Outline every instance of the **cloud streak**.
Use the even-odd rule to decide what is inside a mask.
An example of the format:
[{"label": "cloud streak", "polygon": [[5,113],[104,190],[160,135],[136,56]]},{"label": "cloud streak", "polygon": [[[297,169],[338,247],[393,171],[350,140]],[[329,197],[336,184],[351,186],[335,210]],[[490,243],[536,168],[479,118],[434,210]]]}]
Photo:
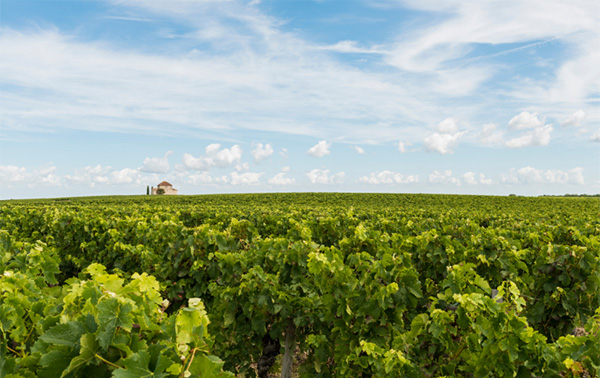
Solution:
[{"label": "cloud streak", "polygon": [[544,170],[535,168],[530,166],[526,166],[518,169],[512,169],[507,173],[503,174],[501,177],[502,182],[506,184],[567,184],[584,185],[585,181],[583,173],[583,168],[577,167],[566,171],[555,169]]},{"label": "cloud streak", "polygon": [[[3,94],[5,129],[14,131],[37,127],[47,130],[78,129],[130,133],[191,135],[216,138],[241,130],[267,131],[333,140],[343,135],[346,142],[364,142],[364,125],[394,125],[368,133],[370,142],[383,143],[396,137],[401,129],[405,142],[420,142],[426,135],[417,125],[435,123],[434,116],[452,109],[460,112],[486,105],[456,102],[443,106],[444,100],[470,95],[478,91],[489,96],[491,90],[484,85],[501,67],[484,60],[462,64],[460,60],[469,59],[473,44],[497,45],[529,42],[533,46],[541,39],[555,39],[574,47],[569,59],[556,70],[555,81],[549,84],[531,81],[527,99],[552,97],[555,102],[567,97],[582,99],[594,93],[600,79],[593,68],[598,56],[591,47],[597,46],[587,33],[595,32],[597,23],[592,16],[597,8],[594,2],[582,1],[567,5],[559,1],[550,1],[541,18],[537,3],[530,1],[472,3],[433,1],[401,1],[388,3],[420,10],[445,12],[446,20],[437,24],[407,31],[394,37],[385,45],[364,48],[359,41],[342,40],[332,45],[311,42],[300,33],[285,31],[284,22],[262,12],[259,3],[251,6],[242,2],[196,2],[114,1],[114,8],[107,17],[136,20],[170,21],[186,27],[189,31],[181,34],[171,33],[154,49],[132,48],[125,50],[106,41],[84,41],[57,28],[22,31],[6,28],[1,29],[3,58],[0,64],[3,84],[10,89]],[[378,72],[355,65],[330,52],[363,53],[377,56],[376,64],[387,63],[398,71]],[[445,150],[442,145],[451,138],[436,135],[433,150]],[[509,96],[525,96],[524,91],[515,89]],[[165,39],[174,46],[165,51]],[[560,88],[568,89],[560,99]],[[197,49],[197,45],[208,45],[207,49]]]},{"label": "cloud streak", "polygon": [[[23,32],[2,28],[3,59],[0,63],[3,84],[10,89],[3,96],[5,124],[15,130],[22,130],[34,124],[41,125],[47,130],[79,129],[112,132],[154,134],[171,134],[221,137],[234,129],[243,129],[322,137],[343,135],[358,140],[363,127],[349,125],[347,120],[392,120],[399,117],[416,122],[417,115],[411,109],[419,107],[409,88],[387,77],[355,70],[311,49],[305,42],[270,29],[271,37],[267,44],[260,35],[253,36],[258,40],[238,51],[243,46],[233,46],[223,54],[202,54],[186,51],[168,55],[161,55],[134,50],[125,52],[106,43],[85,43],[56,29]],[[294,48],[264,55],[264,49],[270,50],[288,41]],[[325,129],[311,126],[315,122],[327,122],[329,127]],[[378,136],[380,141],[390,134]]]}]

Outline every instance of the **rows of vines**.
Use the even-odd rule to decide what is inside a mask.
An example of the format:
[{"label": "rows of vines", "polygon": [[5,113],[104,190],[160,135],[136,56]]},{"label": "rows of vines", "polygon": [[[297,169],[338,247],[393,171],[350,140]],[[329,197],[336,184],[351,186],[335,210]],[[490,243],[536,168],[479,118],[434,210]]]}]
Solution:
[{"label": "rows of vines", "polygon": [[[600,201],[596,198],[542,198],[369,194],[267,194],[187,197],[122,197],[4,202],[0,204],[1,249],[0,280],[0,370],[19,376],[157,376],[202,376],[202,369],[223,375],[222,369],[241,377],[268,376],[331,377],[600,377]],[[55,358],[61,363],[61,375],[45,375]],[[176,327],[192,314],[196,322],[186,332]],[[59,331],[65,331],[71,339],[52,338]],[[143,366],[143,374],[134,375],[134,366]]]}]

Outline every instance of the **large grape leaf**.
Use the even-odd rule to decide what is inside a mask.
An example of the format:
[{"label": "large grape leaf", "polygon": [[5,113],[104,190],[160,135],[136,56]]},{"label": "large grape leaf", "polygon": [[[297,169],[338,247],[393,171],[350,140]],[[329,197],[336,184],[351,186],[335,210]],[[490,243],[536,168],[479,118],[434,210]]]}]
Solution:
[{"label": "large grape leaf", "polygon": [[88,333],[82,336],[80,340],[81,344],[81,347],[79,355],[72,359],[67,369],[62,372],[61,378],[66,377],[70,373],[75,372],[83,368],[94,361],[96,354],[98,350],[98,342],[97,342],[94,334]]},{"label": "large grape leaf", "polygon": [[232,373],[222,371],[223,362],[218,357],[214,356],[208,356],[204,355],[198,357],[194,359],[190,367],[189,371],[195,376],[203,377],[207,378],[230,377],[235,377]]},{"label": "large grape leaf", "polygon": [[70,364],[72,359],[77,356],[77,352],[71,353],[66,353],[56,350],[55,350],[43,355],[40,360],[40,366],[42,367],[38,373],[38,378],[53,378],[60,377]]},{"label": "large grape leaf", "polygon": [[122,304],[115,298],[108,298],[98,303],[98,321],[99,325],[98,330],[98,340],[100,347],[105,351],[111,343],[118,326],[130,331],[133,324],[132,315],[131,316],[132,306],[128,303]]},{"label": "large grape leaf", "polygon": [[124,363],[125,369],[118,369],[114,371],[112,377],[115,378],[160,378],[169,376],[170,374],[164,372],[174,362],[163,356],[159,356],[154,371],[150,370],[151,356],[149,352],[145,351],[141,351],[133,354],[122,362]]},{"label": "large grape leaf", "polygon": [[64,345],[75,349],[79,349],[79,343],[81,336],[86,332],[83,324],[76,321],[66,323],[57,325],[51,328],[40,337],[45,342],[51,344]]}]

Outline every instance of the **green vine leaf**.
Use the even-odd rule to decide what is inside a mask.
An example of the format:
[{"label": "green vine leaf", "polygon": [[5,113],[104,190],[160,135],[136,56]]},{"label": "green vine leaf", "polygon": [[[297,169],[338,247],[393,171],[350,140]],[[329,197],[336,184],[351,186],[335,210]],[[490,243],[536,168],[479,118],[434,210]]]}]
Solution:
[{"label": "green vine leaf", "polygon": [[98,340],[101,348],[106,351],[111,343],[118,326],[126,330],[130,331],[133,325],[133,320],[131,315],[132,307],[130,303],[121,304],[117,298],[108,298],[98,302],[98,321],[99,325],[98,330]]},{"label": "green vine leaf", "polygon": [[142,351],[135,353],[123,361],[124,369],[118,369],[113,371],[112,378],[161,378],[169,376],[171,374],[165,372],[172,362],[166,359],[161,359],[160,363],[157,364],[154,370],[150,370],[151,356],[147,351]]},{"label": "green vine leaf", "polygon": [[51,328],[39,338],[48,344],[64,345],[74,349],[79,349],[79,343],[82,336],[86,331],[84,325],[77,321],[73,321],[66,323],[57,325]]}]

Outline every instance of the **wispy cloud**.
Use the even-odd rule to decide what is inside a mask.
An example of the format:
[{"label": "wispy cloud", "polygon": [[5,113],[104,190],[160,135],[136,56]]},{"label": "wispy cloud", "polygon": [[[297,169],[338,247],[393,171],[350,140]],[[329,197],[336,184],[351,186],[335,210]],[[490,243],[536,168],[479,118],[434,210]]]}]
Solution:
[{"label": "wispy cloud", "polygon": [[[260,7],[241,2],[198,2],[114,1],[115,8],[107,17],[137,20],[173,20],[189,29],[167,50],[124,49],[105,41],[88,42],[55,28],[24,31],[2,28],[3,58],[0,63],[3,84],[9,89],[3,95],[5,128],[15,131],[41,124],[45,130],[76,129],[136,133],[193,135],[203,137],[226,136],[239,129],[294,134],[334,140],[343,135],[346,142],[363,142],[365,133],[370,143],[382,143],[395,138],[401,129],[407,142],[417,142],[426,136],[420,125],[434,123],[436,116],[452,108],[457,114],[485,107],[485,103],[452,102],[451,108],[444,104],[445,99],[468,96],[480,90],[488,94],[491,88],[481,87],[502,67],[486,62],[455,64],[457,60],[468,58],[473,44],[508,44],[554,38],[574,46],[570,59],[559,68],[552,83],[531,82],[527,98],[559,92],[562,87],[571,98],[586,98],[598,87],[597,70],[590,68],[598,61],[594,41],[581,34],[594,31],[593,2],[579,2],[575,7],[555,0],[545,7],[544,19],[537,20],[538,6],[530,1],[476,3],[431,1],[423,3],[411,1],[396,2],[399,6],[446,12],[446,21],[430,26],[404,31],[385,45],[364,46],[356,41],[348,40],[322,45],[304,39],[300,33],[284,31],[285,22],[263,13]],[[363,69],[333,55],[331,51],[375,54],[398,71]],[[514,96],[525,96],[525,91],[515,89]],[[198,44],[207,44],[210,48],[198,50]]]},{"label": "wispy cloud", "polygon": [[[360,140],[361,125],[352,126],[348,121],[391,120],[401,117],[416,122],[415,114],[404,109],[418,108],[409,89],[376,75],[346,67],[324,56],[310,52],[308,47],[299,40],[289,41],[298,49],[263,54],[264,49],[275,50],[274,41],[263,47],[245,46],[243,54],[237,46],[224,55],[188,54],[165,56],[133,51],[125,52],[104,43],[85,43],[55,30],[20,32],[3,29],[2,34],[3,58],[0,64],[3,83],[11,89],[3,94],[4,112],[7,126],[21,129],[32,124],[42,124],[46,130],[75,129],[156,134],[173,133],[183,135],[225,135],[233,128],[289,133],[319,137],[344,135],[349,139]],[[282,46],[287,45],[287,38],[273,31],[273,36]],[[324,129],[310,125],[326,121],[330,127]],[[379,141],[390,136],[373,134]]]},{"label": "wispy cloud", "polygon": [[381,46],[371,47],[367,48],[359,46],[356,41],[343,40],[333,45],[319,46],[318,49],[322,50],[335,52],[342,53],[348,53],[371,54],[387,54],[387,51],[383,50]]},{"label": "wispy cloud", "polygon": [[430,174],[428,178],[428,182],[434,184],[450,184],[458,186],[462,185],[459,179],[453,176],[452,170],[446,170],[442,172],[435,170]]},{"label": "wispy cloud", "polygon": [[367,176],[360,177],[359,182],[375,185],[386,184],[404,184],[415,183],[419,181],[419,175],[408,175],[397,172],[386,170],[378,172],[374,172]]},{"label": "wispy cloud", "polygon": [[118,16],[105,16],[106,19],[121,20],[125,21],[144,22],[151,22],[155,20],[148,18],[137,17],[119,16]]},{"label": "wispy cloud", "polygon": [[583,168],[577,167],[566,171],[555,169],[544,170],[535,168],[530,166],[526,166],[518,169],[512,169],[507,173],[501,175],[501,179],[503,183],[512,184],[568,184],[583,185],[585,181],[583,173]]},{"label": "wispy cloud", "polygon": [[286,173],[284,172],[280,172],[274,176],[269,179],[268,182],[271,185],[283,186],[286,185],[291,185],[295,183],[295,179],[294,178],[286,177]]},{"label": "wispy cloud", "polygon": [[[597,47],[600,42],[597,1],[583,0],[566,3],[560,0],[551,0],[542,4],[534,0],[521,0],[474,2],[435,0],[426,1],[398,0],[387,3],[426,11],[441,12],[447,16],[444,21],[418,29],[413,29],[409,35],[404,35],[391,50],[385,61],[403,70],[411,72],[436,72],[443,81],[446,77],[464,76],[466,84],[473,69],[482,69],[488,74],[472,77],[470,87],[474,90],[480,87],[493,73],[503,70],[503,66],[484,59],[473,59],[471,53],[476,45],[509,46],[496,54],[487,54],[488,57],[526,51],[553,41],[569,47],[568,53],[553,77],[546,77],[542,80],[520,78],[509,84],[510,95],[534,103],[543,104],[552,110],[548,103],[585,103],[590,96],[597,96],[597,89],[600,85],[600,71],[596,68],[600,61],[600,51]],[[516,48],[510,45],[518,43],[525,44]]]},{"label": "wispy cloud", "polygon": [[357,152],[359,154],[365,154],[365,150],[361,147],[359,146],[353,145],[351,146],[350,147],[350,148]]},{"label": "wispy cloud", "polygon": [[576,112],[571,115],[568,119],[564,120],[561,124],[562,126],[573,127],[580,127],[585,119],[586,118],[586,114],[582,109],[578,109]]},{"label": "wispy cloud", "polygon": [[339,172],[334,174],[330,174],[331,171],[327,169],[314,169],[306,174],[311,184],[339,184],[343,183],[345,176],[345,172]]}]

